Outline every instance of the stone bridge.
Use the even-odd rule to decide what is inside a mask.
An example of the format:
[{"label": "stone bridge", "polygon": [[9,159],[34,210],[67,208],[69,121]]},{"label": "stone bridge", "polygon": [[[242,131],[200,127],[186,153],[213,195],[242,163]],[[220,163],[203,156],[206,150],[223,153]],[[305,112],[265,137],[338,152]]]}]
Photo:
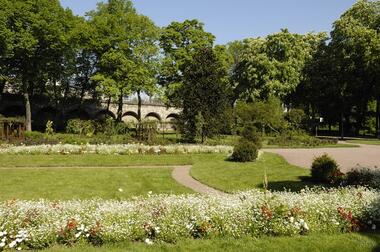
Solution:
[{"label": "stone bridge", "polygon": [[[109,117],[116,118],[117,110],[117,105],[112,103],[108,106],[108,102],[103,102],[99,103],[92,100],[86,100],[81,103],[76,99],[69,100],[62,104],[53,104],[48,97],[36,97],[31,97],[32,120],[33,130],[44,130],[47,121],[49,120],[53,121],[58,129],[60,130],[64,129],[66,122],[71,119],[94,120]],[[142,119],[158,121],[162,123],[169,123],[176,119],[181,111],[180,109],[173,108],[169,108],[162,104],[152,104],[148,103],[142,105],[141,111],[142,113]],[[1,114],[7,117],[25,117],[25,112],[24,103],[22,97],[18,95],[8,94],[2,94],[0,97],[0,114]],[[123,107],[123,122],[137,122],[138,115],[137,117],[138,104],[126,102]]]}]

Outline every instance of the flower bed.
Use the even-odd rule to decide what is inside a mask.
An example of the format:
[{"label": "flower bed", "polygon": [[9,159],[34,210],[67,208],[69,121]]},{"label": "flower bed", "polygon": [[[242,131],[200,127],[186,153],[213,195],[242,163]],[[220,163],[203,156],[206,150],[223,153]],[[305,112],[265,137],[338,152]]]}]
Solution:
[{"label": "flower bed", "polygon": [[146,154],[193,154],[216,153],[232,153],[233,148],[229,146],[216,146],[194,145],[178,145],[156,146],[150,146],[137,144],[119,145],[67,145],[60,144],[56,145],[48,145],[26,146],[22,146],[4,145],[0,146],[0,154],[72,154],[99,154],[110,155],[114,154],[119,155]]},{"label": "flower bed", "polygon": [[265,235],[306,235],[310,233],[320,233],[349,232],[364,229],[375,229],[378,224],[380,215],[380,192],[363,188],[345,188],[341,189],[322,189],[306,190],[298,194],[289,192],[267,193],[258,190],[240,193],[229,196],[205,196],[189,195],[177,196],[161,195],[136,198],[131,201],[104,201],[100,200],[82,201],[52,202],[42,200],[38,202],[20,201],[13,201],[0,204],[0,250],[5,248],[36,249],[44,248],[57,244],[73,245],[77,243],[90,243],[96,245],[107,243],[130,241],[140,241],[149,244],[160,242],[174,242],[180,239],[187,238],[232,237],[238,238],[244,236],[259,237]]}]

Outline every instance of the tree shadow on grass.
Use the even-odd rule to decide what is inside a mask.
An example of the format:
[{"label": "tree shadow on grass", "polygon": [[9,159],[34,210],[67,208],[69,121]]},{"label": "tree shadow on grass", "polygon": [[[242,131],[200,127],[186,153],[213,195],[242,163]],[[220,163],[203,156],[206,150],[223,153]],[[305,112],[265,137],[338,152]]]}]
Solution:
[{"label": "tree shadow on grass", "polygon": [[[297,178],[300,180],[294,180],[274,181],[268,181],[268,189],[272,191],[284,191],[299,192],[307,187],[310,188],[323,186],[324,187],[334,187],[331,185],[316,183],[308,176],[301,176]],[[264,187],[263,182],[261,185],[260,183],[260,188]]]}]

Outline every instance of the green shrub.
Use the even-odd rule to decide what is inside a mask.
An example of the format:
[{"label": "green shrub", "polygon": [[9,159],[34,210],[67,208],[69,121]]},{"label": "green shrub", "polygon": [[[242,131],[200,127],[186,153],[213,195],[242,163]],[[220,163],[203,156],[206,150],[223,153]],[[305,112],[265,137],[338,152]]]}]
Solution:
[{"label": "green shrub", "polygon": [[337,144],[338,141],[334,139],[320,139],[309,135],[302,131],[284,131],[279,135],[274,138],[270,139],[269,138],[268,145],[276,145],[284,147],[300,146],[309,147],[313,147],[327,145],[332,145]]},{"label": "green shrub", "polygon": [[258,149],[261,149],[262,147],[262,139],[258,133],[255,127],[253,126],[245,126],[243,130],[242,129],[241,137],[255,144]]},{"label": "green shrub", "polygon": [[233,153],[231,157],[231,160],[237,162],[250,162],[256,160],[258,156],[259,149],[257,145],[253,142],[243,138],[241,139],[240,139],[238,143],[235,145]]},{"label": "green shrub", "polygon": [[376,170],[372,170],[368,168],[359,167],[361,168],[356,168],[347,173],[345,179],[345,183],[348,185],[362,186],[366,186],[374,188],[380,188],[380,171]]},{"label": "green shrub", "polygon": [[90,136],[94,135],[96,130],[96,122],[89,120],[72,119],[67,122],[66,131],[67,133],[83,135]]},{"label": "green shrub", "polygon": [[343,175],[340,170],[336,161],[330,157],[326,154],[322,155],[322,156],[315,158],[312,165],[311,170],[312,179],[316,182],[333,184],[337,183],[341,180]]}]

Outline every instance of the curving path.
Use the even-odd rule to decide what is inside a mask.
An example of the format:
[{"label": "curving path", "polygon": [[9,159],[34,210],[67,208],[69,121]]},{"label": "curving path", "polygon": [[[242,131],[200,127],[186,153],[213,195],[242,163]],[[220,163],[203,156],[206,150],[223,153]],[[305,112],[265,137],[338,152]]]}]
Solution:
[{"label": "curving path", "polygon": [[372,145],[366,145],[360,144],[358,148],[328,148],[306,149],[266,149],[265,151],[281,155],[291,164],[296,165],[301,167],[310,168],[314,158],[322,155],[326,153],[336,160],[340,166],[342,172],[347,172],[359,165],[363,167],[380,170],[380,146]]}]

